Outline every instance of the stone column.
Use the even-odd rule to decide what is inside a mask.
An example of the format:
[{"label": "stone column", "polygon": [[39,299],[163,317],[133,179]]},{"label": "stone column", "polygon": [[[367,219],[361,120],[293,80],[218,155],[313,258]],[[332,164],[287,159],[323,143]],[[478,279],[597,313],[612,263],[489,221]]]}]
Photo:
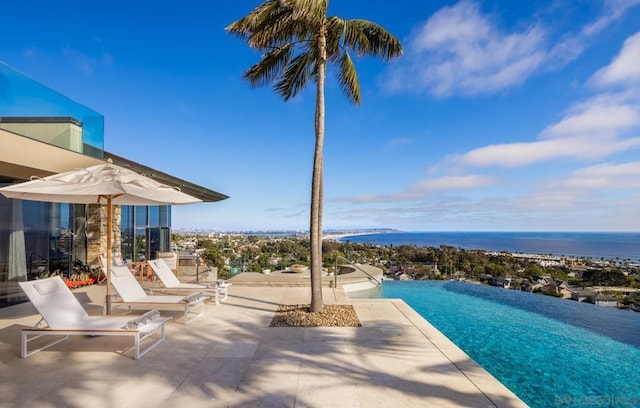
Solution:
[{"label": "stone column", "polygon": [[[87,212],[86,216],[87,220],[86,226],[87,236],[87,263],[90,265],[99,265],[100,261],[99,259],[100,255],[106,255],[107,241],[107,205],[91,204],[87,206]],[[118,256],[121,252],[121,210],[120,206],[113,206],[113,211],[112,226],[113,230],[112,235],[112,245],[113,253]]]}]

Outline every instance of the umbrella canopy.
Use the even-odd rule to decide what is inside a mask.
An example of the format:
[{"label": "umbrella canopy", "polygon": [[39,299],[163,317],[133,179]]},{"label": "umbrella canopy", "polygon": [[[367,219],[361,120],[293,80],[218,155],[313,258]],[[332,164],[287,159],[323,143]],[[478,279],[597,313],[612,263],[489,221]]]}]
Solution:
[{"label": "umbrella canopy", "polygon": [[112,244],[112,205],[167,205],[197,203],[201,200],[181,192],[176,188],[163,184],[123,167],[118,166],[109,162],[85,168],[78,169],[41,178],[35,178],[30,181],[1,188],[0,193],[9,198],[38,201],[85,204],[98,203],[107,205],[107,313],[111,313],[111,289],[110,278]]},{"label": "umbrella canopy", "polygon": [[105,163],[85,168],[78,169],[41,178],[34,178],[30,181],[1,188],[0,193],[9,198],[13,198],[37,201],[86,204],[106,202],[106,197],[111,196],[113,205],[162,205],[195,203],[202,201],[182,192],[176,188],[162,184],[152,179],[123,167],[109,163]]}]

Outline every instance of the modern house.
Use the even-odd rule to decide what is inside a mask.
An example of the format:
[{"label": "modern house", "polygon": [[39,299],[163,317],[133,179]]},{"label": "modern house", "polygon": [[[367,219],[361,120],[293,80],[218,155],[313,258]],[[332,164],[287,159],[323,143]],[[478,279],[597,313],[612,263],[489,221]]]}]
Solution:
[{"label": "modern house", "polygon": [[568,289],[571,294],[570,298],[579,302],[588,302],[598,294],[591,288],[587,289],[583,287],[573,287]]},{"label": "modern house", "polygon": [[596,305],[610,307],[616,307],[618,304],[618,300],[615,296],[609,295],[603,293],[599,293],[588,301]]},{"label": "modern house", "polygon": [[[115,164],[129,168],[207,202],[223,201],[227,196],[105,151],[104,146],[104,116],[43,85],[0,62],[0,187],[29,180],[33,176],[41,177],[74,169],[99,164],[110,158]],[[74,260],[93,265],[97,262],[100,254],[106,253],[106,211],[98,204],[84,205],[52,203],[8,199],[0,194],[0,308],[24,300],[17,281],[31,280],[56,271],[63,275],[71,270]],[[114,247],[127,259],[153,259],[158,253],[171,251],[171,206],[120,206],[114,212]]]}]

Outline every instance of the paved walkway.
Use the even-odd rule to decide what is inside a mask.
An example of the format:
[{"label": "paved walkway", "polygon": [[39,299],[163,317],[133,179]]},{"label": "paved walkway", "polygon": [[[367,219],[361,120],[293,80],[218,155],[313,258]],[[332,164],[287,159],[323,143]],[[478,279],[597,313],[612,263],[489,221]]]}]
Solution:
[{"label": "paved walkway", "polygon": [[[207,304],[205,316],[188,325],[168,323],[166,341],[138,361],[118,354],[130,346],[131,338],[103,337],[76,337],[27,359],[20,359],[20,330],[40,320],[30,302],[0,310],[0,407],[183,407],[439,407],[522,407],[526,405],[400,300],[349,300],[341,289],[325,288],[323,294],[326,303],[353,303],[362,324],[361,328],[268,328],[269,323],[278,304],[309,303],[309,288],[291,287],[231,287],[228,300],[221,305]],[[74,291],[90,313],[100,314],[104,285]]]}]

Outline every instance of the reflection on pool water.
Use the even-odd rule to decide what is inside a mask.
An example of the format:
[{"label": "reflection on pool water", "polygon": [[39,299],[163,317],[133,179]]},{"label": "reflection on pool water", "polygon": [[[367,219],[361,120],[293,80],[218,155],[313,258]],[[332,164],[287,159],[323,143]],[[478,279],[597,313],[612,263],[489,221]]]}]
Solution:
[{"label": "reflection on pool water", "polygon": [[364,297],[401,298],[462,349],[471,357],[532,407],[569,406],[640,407],[640,386],[637,373],[640,368],[640,313],[599,306],[470,283],[433,281],[385,281],[381,290],[373,292],[357,292],[348,294],[352,298]]}]

